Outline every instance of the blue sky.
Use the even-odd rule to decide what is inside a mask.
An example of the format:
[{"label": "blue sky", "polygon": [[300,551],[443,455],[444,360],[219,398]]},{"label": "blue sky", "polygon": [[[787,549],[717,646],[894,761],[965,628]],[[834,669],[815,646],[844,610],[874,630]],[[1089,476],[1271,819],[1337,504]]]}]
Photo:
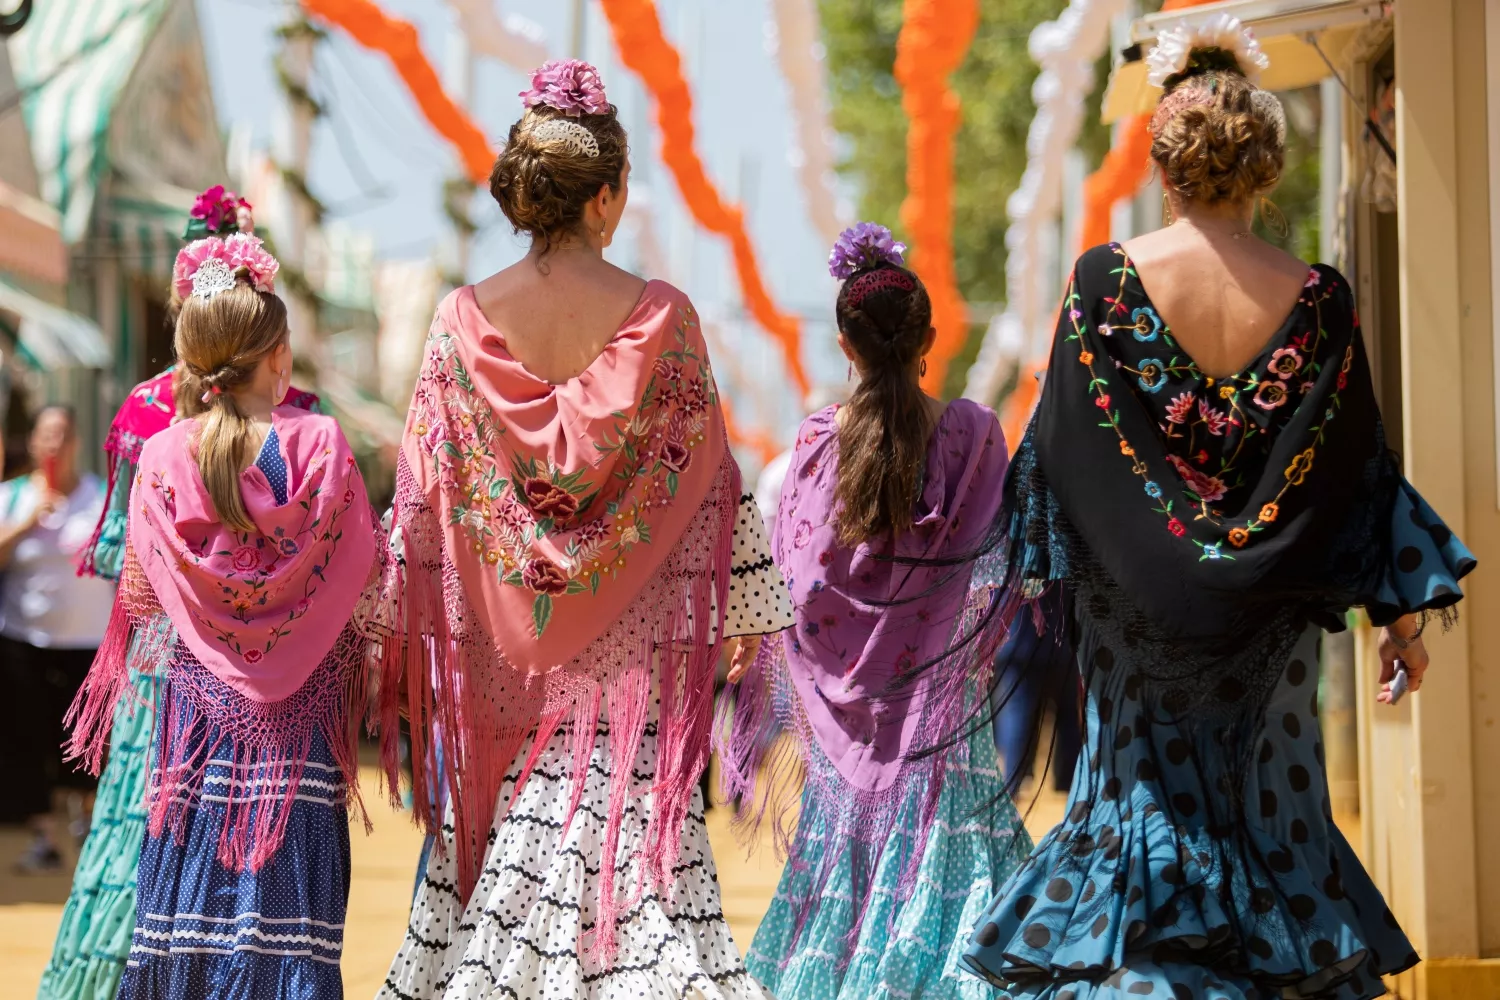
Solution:
[{"label": "blue sky", "polygon": [[[699,152],[724,196],[744,202],[763,273],[778,305],[804,316],[804,356],[815,381],[842,381],[845,373],[829,327],[835,286],[826,273],[826,249],[806,219],[805,203],[787,155],[794,136],[788,94],[767,37],[774,37],[768,0],[706,3],[701,0],[659,0],[664,26],[682,54],[693,87]],[[367,52],[335,29],[319,54],[311,90],[331,112],[315,131],[310,186],[338,219],[373,234],[382,257],[413,258],[440,251],[449,225],[441,210],[441,182],[455,171],[453,153],[429,127],[383,56]],[[736,400],[742,419],[786,435],[800,415],[782,387],[786,384],[779,356],[758,327],[739,314],[737,284],[722,241],[692,225],[670,177],[656,160],[657,139],[642,86],[617,60],[607,26],[595,4],[588,4],[584,57],[597,64],[632,136],[634,193],[649,197],[669,273],[663,275],[683,287],[719,332],[720,378]],[[221,125],[249,129],[254,145],[270,147],[280,110],[272,59],[284,6],[274,0],[197,0]],[[496,146],[520,112],[517,94],[527,83],[524,74],[492,61],[480,60],[470,111]],[[475,196],[472,215],[482,228],[473,249],[469,277],[472,281],[514,261],[525,251],[486,192]],[[457,20],[441,0],[380,0],[384,9],[417,25],[427,55],[442,74]],[[551,54],[569,55],[572,3],[561,0],[496,0],[501,12],[522,14],[542,27]],[[639,259],[626,238],[610,254],[621,265],[635,268]]]}]

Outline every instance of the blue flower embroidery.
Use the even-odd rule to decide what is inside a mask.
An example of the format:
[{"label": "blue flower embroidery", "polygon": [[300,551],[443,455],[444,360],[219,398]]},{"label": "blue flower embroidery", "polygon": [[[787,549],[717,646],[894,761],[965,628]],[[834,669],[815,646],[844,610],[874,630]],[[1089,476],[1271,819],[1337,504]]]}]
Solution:
[{"label": "blue flower embroidery", "polygon": [[1217,560],[1223,557],[1220,548],[1220,543],[1202,544],[1202,558]]},{"label": "blue flower embroidery", "polygon": [[1145,306],[1133,310],[1131,316],[1134,327],[1134,333],[1135,339],[1141,342],[1149,342],[1155,340],[1163,325],[1162,321],[1152,308]]},{"label": "blue flower embroidery", "polygon": [[804,626],[804,631],[811,636],[816,636],[819,632],[819,624],[816,622],[807,622]]},{"label": "blue flower embroidery", "polygon": [[1143,360],[1140,364],[1138,381],[1142,389],[1152,393],[1159,392],[1167,384],[1166,367],[1162,361],[1158,359],[1151,358]]},{"label": "blue flower embroidery", "polygon": [[1146,493],[1153,498],[1158,499],[1162,496],[1162,491],[1158,484],[1153,481],[1147,481],[1144,488]]}]

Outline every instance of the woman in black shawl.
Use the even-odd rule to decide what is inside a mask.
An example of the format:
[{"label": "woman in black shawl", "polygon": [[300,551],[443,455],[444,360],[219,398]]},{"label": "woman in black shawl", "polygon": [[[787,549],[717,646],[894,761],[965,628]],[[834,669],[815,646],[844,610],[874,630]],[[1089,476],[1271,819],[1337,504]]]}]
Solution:
[{"label": "woman in black shawl", "polygon": [[1449,614],[1474,559],[1405,480],[1386,446],[1350,288],[1334,268],[1303,264],[1253,237],[1254,204],[1279,178],[1286,129],[1279,103],[1247,78],[1265,58],[1236,25],[1218,38],[1171,31],[1149,59],[1167,93],[1152,121],[1152,151],[1175,223],[1126,244],[1095,247],[1079,258],[1062,307],[1044,392],[1006,483],[1002,576],[1012,601],[1060,588],[1069,606],[1066,641],[1084,673],[1086,734],[1066,817],[1007,884],[977,926],[965,961],[1010,1000],[1096,1000],[1137,995],[1214,1000],[1363,1000],[1385,993],[1378,977],[1410,968],[1419,958],[1331,818],[1317,718],[1319,628],[1342,628],[1347,609],[1362,606],[1381,631],[1383,703],[1419,687],[1428,660],[1419,635],[1428,617]]}]

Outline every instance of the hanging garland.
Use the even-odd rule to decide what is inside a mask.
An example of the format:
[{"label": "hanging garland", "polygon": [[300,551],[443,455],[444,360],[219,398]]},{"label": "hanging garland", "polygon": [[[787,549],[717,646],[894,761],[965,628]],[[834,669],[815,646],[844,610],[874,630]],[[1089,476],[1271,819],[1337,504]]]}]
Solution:
[{"label": "hanging garland", "polygon": [[371,0],[302,0],[304,8],[310,13],[341,28],[364,47],[382,52],[391,62],[432,127],[455,147],[471,180],[478,185],[487,182],[495,157],[483,133],[466,112],[447,96],[436,73],[422,51],[417,31],[410,23],[388,16]]},{"label": "hanging garland", "polygon": [[840,213],[840,200],[833,185],[835,150],[828,116],[825,60],[819,36],[819,17],[816,0],[772,0],[777,59],[789,89],[791,109],[797,137],[797,172],[810,220],[826,245],[833,245],[848,222]]},{"label": "hanging garland", "polygon": [[907,195],[901,207],[901,219],[913,248],[913,264],[929,290],[937,339],[930,353],[924,385],[931,393],[942,389],[949,361],[963,348],[967,334],[967,307],[957,285],[952,246],[953,223],[955,138],[960,122],[960,101],[946,81],[962,62],[977,29],[979,20],[978,0],[905,0],[894,70],[903,92],[902,104],[909,121],[907,136]]},{"label": "hanging garland", "polygon": [[801,361],[800,324],[797,317],[781,312],[772,301],[763,282],[741,210],[723,200],[711,182],[696,151],[691,92],[683,75],[679,53],[665,37],[654,3],[649,0],[600,0],[600,5],[610,25],[620,60],[641,78],[656,107],[657,122],[662,134],[661,158],[674,177],[685,203],[699,224],[729,240],[747,312],[780,343],[793,381],[804,397],[810,384]]}]

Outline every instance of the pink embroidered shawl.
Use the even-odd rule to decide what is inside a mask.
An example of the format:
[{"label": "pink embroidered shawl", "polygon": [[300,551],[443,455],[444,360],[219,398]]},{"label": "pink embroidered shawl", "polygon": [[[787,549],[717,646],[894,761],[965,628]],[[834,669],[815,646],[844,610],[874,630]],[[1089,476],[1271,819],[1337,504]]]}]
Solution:
[{"label": "pink embroidered shawl", "polygon": [[[171,425],[175,415],[173,385],[176,366],[138,384],[128,395],[113,418],[103,446],[106,454],[109,499],[92,536],[80,553],[78,574],[118,579],[123,552],[123,500],[118,491],[128,494],[129,483],[120,484],[120,475],[130,476],[129,468],[137,463],[145,442]],[[319,413],[320,401],[316,394],[292,386],[283,405]]]},{"label": "pink embroidered shawl", "polygon": [[[654,680],[660,697],[657,779],[644,865],[667,885],[693,787],[707,761],[713,675],[719,642],[710,617],[723,614],[738,484],[698,317],[686,297],[667,283],[653,281],[598,358],[580,376],[556,386],[536,378],[508,353],[503,334],[486,321],[470,287],[455,291],[438,307],[409,415],[395,503],[408,567],[397,628],[407,637],[403,656],[389,658],[382,690],[388,771],[394,782],[397,685],[412,723],[416,810],[430,831],[440,824],[429,783],[441,781],[453,803],[462,890],[466,896],[478,874],[503,775],[529,738],[533,743],[526,774],[560,725],[573,719],[574,809],[582,793],[602,698],[609,703],[611,760],[630,761],[643,736]],[[614,864],[602,863],[598,951],[613,949]],[[614,768],[605,855],[612,858],[629,783],[629,766]],[[435,725],[443,734],[442,772],[428,735]]]},{"label": "pink embroidered shawl", "polygon": [[[153,789],[152,828],[157,833],[169,817],[181,815],[180,785],[198,780],[210,753],[286,782],[286,795],[293,796],[313,730],[320,726],[351,780],[354,766],[349,718],[350,700],[359,686],[363,647],[350,629],[357,605],[378,569],[379,548],[365,486],[348,445],[334,419],[283,406],[274,411],[273,420],[289,475],[287,504],[278,506],[266,475],[255,465],[242,472],[241,491],[254,531],[236,532],[220,524],[193,457],[196,420],[182,421],[156,434],[143,446],[129,507],[125,565],[109,630],[71,714],[71,751],[98,770],[116,702],[128,693],[128,670],[166,671],[169,692]],[[260,865],[278,845],[288,809],[255,808],[248,796],[238,811],[232,807],[221,846],[226,863]],[[192,727],[178,724],[187,716],[204,720],[217,732],[216,747],[205,747]]]}]

